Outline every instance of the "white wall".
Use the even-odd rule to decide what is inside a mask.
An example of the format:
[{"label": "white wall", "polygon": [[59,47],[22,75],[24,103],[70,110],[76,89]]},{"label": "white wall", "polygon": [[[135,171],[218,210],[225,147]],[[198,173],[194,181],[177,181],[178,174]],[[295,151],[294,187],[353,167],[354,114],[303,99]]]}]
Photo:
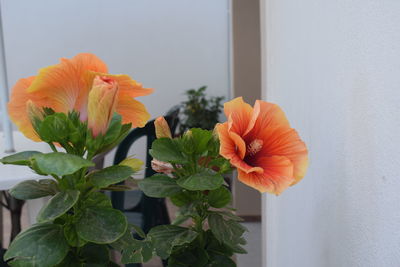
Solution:
[{"label": "white wall", "polygon": [[304,180],[278,197],[269,196],[264,199],[264,211],[266,215],[266,232],[267,246],[264,250],[268,267],[400,267],[400,1],[388,0],[338,0],[334,1],[316,0],[265,0],[262,13],[265,17],[264,26],[266,41],[263,48],[266,53],[265,71],[266,99],[280,104],[286,112],[293,126],[297,128],[309,147],[311,165]]},{"label": "white wall", "polygon": [[108,64],[111,73],[127,73],[146,87],[155,88],[155,94],[137,99],[145,103],[153,118],[162,115],[173,106],[178,104],[186,97],[182,94],[187,89],[208,85],[209,94],[227,96],[229,89],[228,0],[167,0],[120,0],[116,1],[102,0],[34,0],[1,0],[8,78],[11,87],[19,78],[37,74],[38,68],[57,63],[60,57],[71,57],[80,52],[91,52],[96,54]]},{"label": "white wall", "polygon": [[140,98],[146,104],[153,116],[159,116],[171,107],[184,99],[183,90],[208,85],[211,95],[227,95],[228,91],[228,0],[167,0],[120,0],[116,1],[100,0],[64,0],[60,1],[44,0],[1,0],[9,83],[11,87],[19,78],[36,74],[40,67],[57,63],[60,57],[71,57],[80,52],[94,52],[108,64],[111,73],[127,73],[147,87],[151,87],[157,89],[153,95]]}]

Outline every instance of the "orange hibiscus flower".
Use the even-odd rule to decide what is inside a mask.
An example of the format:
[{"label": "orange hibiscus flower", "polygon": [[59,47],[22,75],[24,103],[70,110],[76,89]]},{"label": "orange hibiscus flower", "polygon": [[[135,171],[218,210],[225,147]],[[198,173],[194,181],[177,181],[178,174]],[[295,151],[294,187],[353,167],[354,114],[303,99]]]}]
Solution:
[{"label": "orange hibiscus flower", "polygon": [[93,54],[85,53],[81,53],[70,59],[62,58],[58,64],[41,69],[36,77],[32,77],[20,79],[13,88],[8,106],[8,110],[12,121],[17,125],[19,129],[27,137],[35,141],[40,141],[33,128],[30,121],[27,110],[27,104],[29,100],[39,107],[48,107],[53,109],[53,111],[66,113],[73,110],[78,111],[82,121],[88,120],[88,102],[89,94],[92,89],[94,79],[100,77],[104,80],[111,81],[117,85],[117,94],[115,98],[115,111],[122,116],[122,123],[132,123],[132,127],[143,127],[150,117],[144,105],[133,98],[152,93],[152,89],[143,88],[141,84],[132,79],[127,75],[116,75],[108,74],[108,70],[106,64]]},{"label": "orange hibiscus flower", "polygon": [[308,152],[306,146],[294,129],[290,127],[289,123],[284,113],[277,105],[263,101],[257,100],[253,108],[240,97],[224,104],[224,110],[229,121],[217,125],[216,127],[220,140],[220,154],[231,162],[238,170],[238,177],[240,181],[262,192],[270,192],[278,195],[289,186],[297,183],[304,177],[308,164]]}]

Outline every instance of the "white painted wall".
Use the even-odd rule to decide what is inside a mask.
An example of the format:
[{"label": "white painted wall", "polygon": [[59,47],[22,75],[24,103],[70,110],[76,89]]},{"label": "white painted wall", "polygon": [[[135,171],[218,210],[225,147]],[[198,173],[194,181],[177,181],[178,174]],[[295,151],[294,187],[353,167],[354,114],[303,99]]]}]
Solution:
[{"label": "white painted wall", "polygon": [[153,118],[162,115],[173,106],[178,104],[185,98],[183,94],[186,89],[197,88],[206,84],[210,94],[228,96],[229,86],[228,0],[167,0],[120,0],[116,1],[102,0],[61,0],[57,1],[47,0],[1,0],[8,78],[11,87],[19,78],[37,74],[38,68],[57,63],[60,57],[71,57],[80,52],[91,52],[96,54],[108,64],[111,73],[127,73],[146,87],[155,88],[155,94],[137,99],[145,103]]},{"label": "white painted wall", "polygon": [[264,249],[267,267],[400,267],[400,78],[400,1],[388,0],[339,0],[335,1],[313,0],[265,0],[262,13],[265,17],[264,26],[266,41],[263,48],[266,53],[265,70],[266,99],[280,104],[286,112],[293,126],[297,128],[309,147],[311,164],[308,173],[302,182],[278,197],[269,196],[264,199],[264,210],[267,220],[264,235],[268,246]]}]

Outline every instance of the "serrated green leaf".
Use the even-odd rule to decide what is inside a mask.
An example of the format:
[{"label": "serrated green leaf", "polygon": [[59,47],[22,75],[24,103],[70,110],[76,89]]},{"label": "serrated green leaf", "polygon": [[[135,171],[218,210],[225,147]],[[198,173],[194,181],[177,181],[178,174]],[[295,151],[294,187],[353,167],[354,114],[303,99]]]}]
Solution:
[{"label": "serrated green leaf", "polygon": [[235,267],[237,266],[233,260],[229,257],[225,255],[216,254],[212,254],[211,257],[212,260],[211,261],[207,266],[208,267],[222,267],[220,266],[227,267]]},{"label": "serrated green leaf", "polygon": [[106,145],[107,145],[114,142],[119,136],[121,132],[122,126],[122,117],[118,113],[114,113],[109,126],[106,133],[104,137],[103,143]]},{"label": "serrated green leaf", "polygon": [[188,177],[184,177],[177,180],[177,184],[184,188],[188,190],[194,191],[199,190],[214,190],[220,187],[224,182],[224,180],[222,176],[214,171],[210,169],[204,169],[198,173],[192,175]]},{"label": "serrated green leaf", "polygon": [[50,179],[43,179],[38,181],[34,180],[27,180],[20,183],[11,188],[9,192],[14,197],[18,199],[25,200],[34,199],[56,194],[58,190],[57,188],[57,184],[54,180]]},{"label": "serrated green leaf", "polygon": [[39,128],[38,133],[41,139],[45,142],[62,142],[66,141],[69,134],[69,129],[68,124],[69,121],[65,113],[56,113],[46,117],[41,123]]},{"label": "serrated green leaf", "polygon": [[182,164],[187,162],[186,158],[181,152],[178,148],[180,146],[176,143],[180,141],[177,139],[162,138],[155,140],[152,144],[152,148],[149,152],[153,158],[157,159],[161,161],[173,163],[178,163]]},{"label": "serrated green leaf", "polygon": [[88,175],[87,178],[92,184],[98,188],[101,188],[106,187],[113,184],[121,182],[125,180],[135,173],[134,172],[133,169],[127,166],[117,165],[113,166],[112,166],[102,169],[103,170],[93,172]]},{"label": "serrated green leaf", "polygon": [[86,207],[78,217],[76,224],[76,229],[79,236],[83,239],[87,241],[99,244],[104,244],[111,243],[117,240],[125,233],[127,226],[127,222],[126,218],[122,212],[118,210],[112,208],[102,207]]},{"label": "serrated green leaf", "polygon": [[36,166],[42,173],[55,175],[62,176],[72,174],[81,169],[81,168],[94,166],[94,163],[90,161],[75,155],[59,152],[52,152],[54,153],[40,154],[35,154],[32,158],[35,162]]},{"label": "serrated green leaf", "polygon": [[112,247],[122,252],[122,257],[121,262],[125,264],[132,263],[137,263],[146,262],[152,258],[154,249],[151,242],[147,239],[139,240],[134,239],[132,234],[131,229],[134,229],[136,233],[140,233],[141,237],[145,238],[145,235],[142,230],[138,227],[133,225],[129,225],[127,230],[123,236],[116,241],[111,244]]},{"label": "serrated green leaf", "polygon": [[39,212],[37,218],[37,222],[44,222],[53,220],[57,218],[67,212],[77,201],[79,197],[80,192],[76,190],[67,190],[69,191],[60,192],[53,196],[42,208]]},{"label": "serrated green leaf", "polygon": [[246,251],[239,246],[243,241],[242,235],[246,230],[246,228],[236,221],[232,220],[226,220],[220,215],[216,213],[211,213],[208,218],[209,225],[211,230],[213,234],[218,240],[226,245],[231,248],[235,250],[235,252],[242,252],[239,250]]},{"label": "serrated green leaf", "polygon": [[191,230],[187,228],[171,225],[161,225],[153,228],[149,231],[148,235],[151,239],[155,248],[156,248],[157,253],[160,257],[164,259],[168,258],[171,253],[173,248],[177,246],[180,246],[184,244],[192,242],[197,236],[197,232]]},{"label": "serrated green leaf", "polygon": [[227,220],[232,220],[237,221],[239,222],[244,221],[243,218],[240,217],[234,214],[234,213],[230,211],[226,211],[222,210],[224,211],[213,211],[211,212],[217,213],[221,215]]},{"label": "serrated green leaf", "polygon": [[[106,145],[100,148],[96,148],[97,150],[94,154],[96,155],[110,150],[117,145],[121,143],[124,138],[128,135],[132,127],[132,124],[130,123],[128,124],[123,124],[120,131],[118,138],[109,144]],[[89,141],[90,143],[90,140]]]},{"label": "serrated green leaf", "polygon": [[140,227],[133,224],[129,224],[129,228],[130,226],[138,235],[139,236],[142,238],[146,238],[146,234],[144,232]]},{"label": "serrated green leaf", "polygon": [[186,191],[183,191],[170,197],[171,202],[175,205],[179,207],[181,207],[188,204],[194,200],[195,200],[195,195],[194,197],[193,192],[188,191],[184,190]]},{"label": "serrated green leaf", "polygon": [[208,203],[213,207],[216,208],[221,208],[227,205],[231,202],[232,198],[232,197],[231,193],[226,187],[222,186],[221,187],[215,190],[210,191],[207,196]]},{"label": "serrated green leaf", "polygon": [[121,263],[125,264],[132,263],[143,263],[148,261],[152,258],[154,249],[151,242],[147,240],[134,240],[130,249],[125,249],[122,254]]},{"label": "serrated green leaf", "polygon": [[171,267],[184,267],[188,266],[193,267],[206,267],[209,260],[209,257],[207,251],[206,251],[200,247],[196,247],[192,248],[186,248],[173,253],[169,258],[168,261],[168,266]]},{"label": "serrated green leaf", "polygon": [[145,195],[152,197],[162,198],[174,195],[178,193],[182,190],[180,186],[177,185],[176,180],[169,177],[165,175],[156,174],[156,175],[144,179],[138,182],[138,185]]},{"label": "serrated green leaf", "polygon": [[15,257],[13,266],[50,267],[51,267],[61,262],[68,253],[68,244],[64,237],[62,226],[55,224],[46,223],[44,224],[37,224],[18,234],[3,257],[7,261]]},{"label": "serrated green leaf", "polygon": [[198,128],[193,128],[191,129],[190,129],[192,136],[194,145],[195,153],[200,155],[207,151],[207,148],[208,144],[212,137],[212,133],[211,131]]},{"label": "serrated green leaf", "polygon": [[37,154],[41,154],[41,152],[35,151],[23,151],[9,156],[3,157],[4,158],[0,159],[0,162],[4,164],[21,165],[30,165],[30,158],[35,155]]}]

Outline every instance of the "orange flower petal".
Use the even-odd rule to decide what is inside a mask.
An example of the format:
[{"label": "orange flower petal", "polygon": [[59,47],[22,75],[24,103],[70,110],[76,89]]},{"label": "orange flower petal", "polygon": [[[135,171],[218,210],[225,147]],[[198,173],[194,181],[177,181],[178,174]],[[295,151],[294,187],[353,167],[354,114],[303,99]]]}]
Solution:
[{"label": "orange flower petal", "polygon": [[152,88],[143,88],[142,84],[137,82],[130,77],[129,75],[123,74],[119,74],[117,75],[105,73],[95,72],[90,71],[86,75],[86,80],[91,81],[92,81],[95,76],[109,77],[118,82],[119,88],[119,94],[122,95],[126,95],[132,97],[136,97],[148,95],[154,92]]},{"label": "orange flower petal", "polygon": [[263,172],[262,168],[250,166],[245,162],[243,161],[246,151],[246,147],[245,143],[241,137],[235,133],[228,131],[228,126],[227,122],[222,124],[217,124],[216,128],[218,133],[221,144],[220,149],[220,153],[224,158],[229,159],[231,164],[237,168],[247,173],[252,172]]},{"label": "orange flower petal", "polygon": [[118,96],[118,100],[116,108],[116,112],[122,116],[122,123],[126,124],[127,123],[132,123],[132,127],[144,127],[146,123],[150,118],[150,114],[147,111],[146,107],[140,102],[130,97],[126,96]]},{"label": "orange flower petal", "polygon": [[81,53],[70,59],[61,59],[70,62],[76,69],[80,76],[79,76],[83,83],[79,91],[79,94],[75,102],[74,109],[80,111],[81,115],[81,119],[86,119],[89,90],[92,88],[92,82],[94,78],[90,81],[88,81],[83,78],[88,71],[103,73],[108,73],[108,69],[106,64],[100,59],[96,55],[89,53]]},{"label": "orange flower petal", "polygon": [[242,97],[238,97],[224,104],[224,110],[225,114],[228,119],[228,126],[229,126],[228,130],[237,133],[240,137],[244,134],[249,126],[252,117],[253,109],[250,105],[244,102]]},{"label": "orange flower petal", "polygon": [[41,99],[39,104],[37,105],[42,106],[50,107],[57,112],[63,112],[65,113],[74,109],[81,112],[81,118],[86,119],[87,113],[87,98],[91,85],[83,78],[85,73],[90,70],[95,71],[102,71],[107,72],[107,66],[98,58],[95,55],[83,53],[84,54],[79,54],[70,60],[63,58],[59,64],[47,67],[40,70],[38,75],[35,80],[29,88],[28,91],[33,93]]},{"label": "orange flower petal", "polygon": [[34,141],[39,142],[40,140],[32,126],[31,122],[28,116],[27,109],[27,102],[33,99],[33,96],[27,92],[27,88],[31,85],[35,78],[33,75],[32,77],[20,79],[13,87],[9,103],[8,104],[8,112],[11,119],[17,126],[20,131],[28,138]]},{"label": "orange flower petal", "polygon": [[294,184],[300,181],[305,175],[308,165],[308,152],[307,148],[305,144],[300,138],[296,130],[285,126],[277,126],[272,128],[268,131],[263,132],[260,136],[264,141],[264,144],[261,153],[268,155],[274,155],[283,156],[289,159],[293,163],[294,169],[293,174],[295,178]]},{"label": "orange flower petal", "polygon": [[257,100],[254,106],[254,111],[252,115],[251,121],[249,125],[254,127],[248,127],[243,135],[245,135],[252,131],[251,135],[257,135],[269,127],[278,126],[285,126],[290,127],[290,125],[283,110],[277,105],[275,104],[259,100]]},{"label": "orange flower petal", "polygon": [[272,193],[278,195],[281,193],[293,183],[293,165],[291,161],[285,157],[279,156],[273,156],[271,157],[263,157],[258,159],[258,165],[262,167],[264,171],[263,173],[259,173],[255,172],[247,173],[239,169],[238,170],[238,179],[245,184],[258,190],[262,193],[267,192]]}]

